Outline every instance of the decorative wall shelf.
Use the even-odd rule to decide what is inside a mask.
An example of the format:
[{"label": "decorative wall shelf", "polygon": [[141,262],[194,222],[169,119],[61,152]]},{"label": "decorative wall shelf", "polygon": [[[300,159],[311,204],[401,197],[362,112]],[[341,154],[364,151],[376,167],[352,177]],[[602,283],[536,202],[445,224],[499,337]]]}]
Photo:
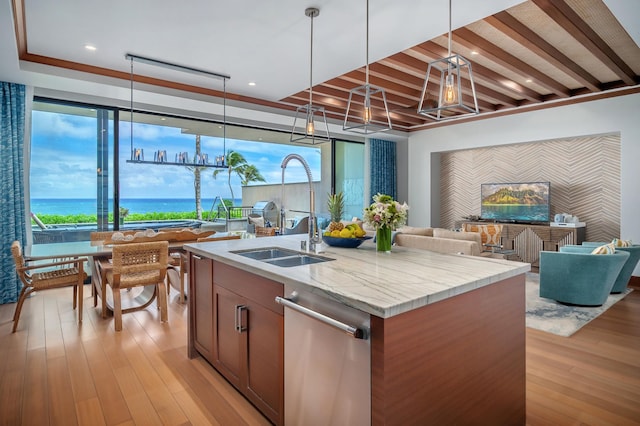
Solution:
[{"label": "decorative wall shelf", "polygon": [[192,163],[166,162],[149,161],[141,160],[126,160],[127,163],[140,164],[148,164],[170,166],[196,167],[211,168],[223,168],[225,169],[229,167],[225,165],[208,164]]}]

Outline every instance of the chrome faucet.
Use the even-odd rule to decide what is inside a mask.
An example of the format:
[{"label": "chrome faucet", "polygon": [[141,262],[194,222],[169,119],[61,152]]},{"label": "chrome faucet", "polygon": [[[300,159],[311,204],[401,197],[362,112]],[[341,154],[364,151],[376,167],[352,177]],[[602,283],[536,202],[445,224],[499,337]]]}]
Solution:
[{"label": "chrome faucet", "polygon": [[315,196],[313,188],[313,181],[311,171],[309,166],[302,156],[293,153],[286,156],[281,163],[282,173],[281,206],[281,228],[284,229],[285,220],[284,197],[284,177],[286,167],[290,160],[297,159],[303,166],[308,177],[309,189],[309,227],[308,229],[309,243],[308,247],[310,251],[316,251],[316,245],[320,243],[321,239],[318,231],[317,220],[315,213]]}]

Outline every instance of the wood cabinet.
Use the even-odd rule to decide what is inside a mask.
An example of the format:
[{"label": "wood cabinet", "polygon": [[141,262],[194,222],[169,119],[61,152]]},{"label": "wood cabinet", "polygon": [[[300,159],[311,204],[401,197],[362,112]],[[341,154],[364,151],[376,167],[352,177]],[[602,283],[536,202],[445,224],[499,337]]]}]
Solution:
[{"label": "wood cabinet", "polygon": [[213,310],[213,261],[207,258],[191,254],[189,260],[190,264],[189,275],[190,282],[189,295],[190,314],[189,341],[189,347],[188,354],[191,359],[199,353],[212,364],[214,357]]},{"label": "wood cabinet", "polygon": [[283,296],[283,285],[279,283],[222,263],[208,259],[208,263],[192,254],[190,289],[195,291],[189,295],[190,317],[194,331],[189,339],[189,355],[196,356],[198,352],[213,365],[217,370],[270,420],[276,425],[284,424],[284,309],[274,301],[276,296]]},{"label": "wood cabinet", "polygon": [[[503,224],[500,242],[504,249],[516,251],[514,255],[510,255],[509,259],[523,262],[530,263],[535,271],[539,266],[539,255],[540,251],[558,251],[559,247],[572,244],[581,244],[585,239],[585,227],[572,228],[570,227],[556,227],[548,225],[514,224],[510,223]],[[467,222],[480,225],[487,225],[489,222]]]}]

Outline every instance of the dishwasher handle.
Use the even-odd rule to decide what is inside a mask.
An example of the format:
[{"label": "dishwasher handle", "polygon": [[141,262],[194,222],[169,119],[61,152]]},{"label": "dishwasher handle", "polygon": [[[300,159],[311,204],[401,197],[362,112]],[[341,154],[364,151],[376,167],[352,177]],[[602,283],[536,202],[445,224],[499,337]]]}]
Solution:
[{"label": "dishwasher handle", "polygon": [[289,299],[278,296],[275,299],[276,303],[280,304],[329,325],[346,333],[357,339],[367,339],[367,334],[364,329],[352,326],[344,323],[313,310],[300,305]]}]

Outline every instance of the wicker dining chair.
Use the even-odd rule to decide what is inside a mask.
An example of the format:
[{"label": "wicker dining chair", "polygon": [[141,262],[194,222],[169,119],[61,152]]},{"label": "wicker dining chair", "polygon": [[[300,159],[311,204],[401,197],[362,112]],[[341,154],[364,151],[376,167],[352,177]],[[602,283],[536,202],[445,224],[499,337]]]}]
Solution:
[{"label": "wicker dining chair", "polygon": [[[112,256],[112,269],[106,272],[106,283],[113,289],[113,311],[116,331],[122,330],[122,314],[146,308],[157,297],[157,303],[160,310],[160,320],[165,323],[168,319],[167,295],[165,288],[166,271],[168,259],[168,241],[163,241],[142,243],[132,243],[113,246]],[[155,286],[153,296],[143,305],[122,309],[121,290],[141,286],[151,286]]]},{"label": "wicker dining chair", "polygon": [[11,246],[11,250],[15,263],[16,271],[23,286],[19,296],[13,319],[14,323],[12,332],[16,331],[23,304],[26,298],[34,291],[39,291],[69,286],[73,286],[73,309],[78,308],[78,322],[82,323],[83,301],[83,289],[84,281],[87,276],[84,270],[84,263],[87,258],[77,258],[69,260],[44,263],[31,264],[25,261],[22,251],[21,245],[19,241],[14,241]]}]

